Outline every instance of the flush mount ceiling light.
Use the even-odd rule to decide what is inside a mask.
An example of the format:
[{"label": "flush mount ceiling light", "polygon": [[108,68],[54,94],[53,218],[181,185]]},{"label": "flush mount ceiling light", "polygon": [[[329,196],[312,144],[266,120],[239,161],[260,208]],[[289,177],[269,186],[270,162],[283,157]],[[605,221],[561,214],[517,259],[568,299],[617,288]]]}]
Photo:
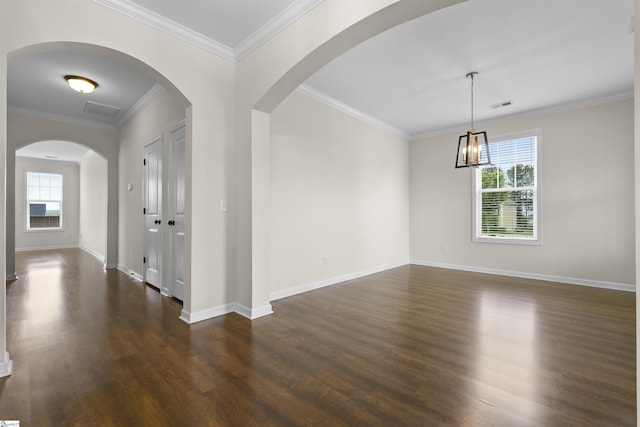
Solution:
[{"label": "flush mount ceiling light", "polygon": [[479,73],[475,72],[470,72],[465,76],[471,79],[471,124],[470,129],[466,134],[459,137],[458,148],[456,162],[456,168],[470,167],[491,164],[489,153],[486,131],[476,132],[474,128],[474,115],[473,117],[474,99],[474,77]]},{"label": "flush mount ceiling light", "polygon": [[94,81],[84,77],[71,75],[66,75],[64,78],[67,82],[71,88],[81,93],[91,93],[94,89],[98,87],[98,84]]}]

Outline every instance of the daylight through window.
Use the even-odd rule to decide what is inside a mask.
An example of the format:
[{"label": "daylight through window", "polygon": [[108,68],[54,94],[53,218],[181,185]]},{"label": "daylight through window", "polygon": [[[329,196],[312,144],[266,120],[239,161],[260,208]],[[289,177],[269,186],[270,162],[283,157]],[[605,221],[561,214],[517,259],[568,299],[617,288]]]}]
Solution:
[{"label": "daylight through window", "polygon": [[492,164],[475,169],[474,184],[475,188],[474,197],[475,206],[474,241],[486,241],[512,243],[539,243],[540,229],[539,219],[538,159],[539,131],[489,142],[489,148]]},{"label": "daylight through window", "polygon": [[33,172],[27,172],[27,214],[26,221],[28,230],[41,229],[62,229],[62,205],[63,183],[63,176],[60,174]]}]

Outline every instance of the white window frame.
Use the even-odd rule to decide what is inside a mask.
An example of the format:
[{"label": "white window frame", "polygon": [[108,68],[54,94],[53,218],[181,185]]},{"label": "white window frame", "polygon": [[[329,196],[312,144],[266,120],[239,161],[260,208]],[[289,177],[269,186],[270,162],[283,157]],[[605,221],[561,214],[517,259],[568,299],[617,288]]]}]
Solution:
[{"label": "white window frame", "polygon": [[531,130],[501,135],[489,138],[489,145],[506,141],[532,137],[536,137],[535,163],[535,177],[533,193],[534,225],[534,238],[522,238],[510,236],[506,237],[502,236],[481,236],[482,213],[481,210],[482,205],[480,167],[474,169],[472,175],[472,241],[479,243],[513,244],[520,245],[542,245],[542,198],[541,159],[542,133],[540,128]]},{"label": "white window frame", "polygon": [[[50,171],[27,170],[24,175],[25,215],[24,214],[25,222],[25,232],[53,232],[64,231],[64,174],[60,172]],[[60,200],[31,200],[29,196],[29,179],[28,177],[29,173],[34,173],[52,175],[59,175],[61,178],[61,189]],[[41,202],[43,203],[52,202],[60,203],[60,217],[59,221],[60,223],[59,227],[30,227],[30,202]]]}]

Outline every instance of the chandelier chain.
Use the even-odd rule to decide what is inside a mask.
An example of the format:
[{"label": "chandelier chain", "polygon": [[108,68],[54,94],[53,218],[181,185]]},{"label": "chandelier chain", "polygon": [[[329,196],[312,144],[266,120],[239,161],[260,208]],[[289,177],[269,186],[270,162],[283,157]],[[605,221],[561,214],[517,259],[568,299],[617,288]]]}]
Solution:
[{"label": "chandelier chain", "polygon": [[471,130],[474,131],[474,74],[476,73],[470,73],[471,83]]}]

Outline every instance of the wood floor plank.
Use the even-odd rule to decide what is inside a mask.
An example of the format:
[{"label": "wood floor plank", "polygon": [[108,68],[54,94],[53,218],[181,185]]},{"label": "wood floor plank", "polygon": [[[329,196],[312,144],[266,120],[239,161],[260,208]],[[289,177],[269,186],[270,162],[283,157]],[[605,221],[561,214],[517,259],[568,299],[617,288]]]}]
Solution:
[{"label": "wood floor plank", "polygon": [[179,319],[181,304],[115,270],[104,271],[98,261],[80,249],[17,253],[18,280],[7,283],[7,342],[14,364],[14,375],[0,379],[0,419],[19,419],[23,426],[158,426],[282,426],[287,425],[366,426],[634,426],[636,419],[635,344],[635,294],[625,292],[419,266],[406,266],[273,302],[275,314],[251,321],[233,313],[188,326]]}]

